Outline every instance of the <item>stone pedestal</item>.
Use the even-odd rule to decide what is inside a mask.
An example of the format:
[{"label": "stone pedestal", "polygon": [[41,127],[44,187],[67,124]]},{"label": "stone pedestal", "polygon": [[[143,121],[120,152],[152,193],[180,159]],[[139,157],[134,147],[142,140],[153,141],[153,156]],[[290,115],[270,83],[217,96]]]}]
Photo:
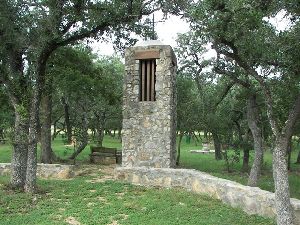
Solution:
[{"label": "stone pedestal", "polygon": [[[125,53],[125,69],[123,107],[122,158],[122,167],[136,167],[141,166],[161,168],[167,168],[175,166],[176,152],[176,95],[175,91],[176,69],[176,58],[171,47],[156,41],[150,41],[134,47],[127,49]],[[148,99],[141,94],[143,88],[148,86],[144,83],[149,78],[148,84],[151,83],[148,88],[154,88],[154,93],[151,89],[151,99]],[[149,60],[150,69],[144,69],[145,59],[147,64]],[[148,74],[146,78],[142,77],[141,73]],[[155,77],[148,75],[155,71]]]}]

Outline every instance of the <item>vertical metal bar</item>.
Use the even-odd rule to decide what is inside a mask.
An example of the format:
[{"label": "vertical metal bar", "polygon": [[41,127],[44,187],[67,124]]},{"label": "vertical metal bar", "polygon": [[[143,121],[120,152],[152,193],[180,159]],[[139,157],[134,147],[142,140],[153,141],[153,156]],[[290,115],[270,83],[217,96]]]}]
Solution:
[{"label": "vertical metal bar", "polygon": [[155,101],[155,60],[156,59],[152,60],[152,64],[151,67],[152,65],[151,74],[151,101]]},{"label": "vertical metal bar", "polygon": [[141,75],[141,101],[144,101],[145,99],[145,61],[141,61],[141,68],[142,66]]},{"label": "vertical metal bar", "polygon": [[142,62],[143,61],[139,60],[139,101],[142,101]]},{"label": "vertical metal bar", "polygon": [[147,93],[147,101],[150,101],[150,84],[151,80],[150,82],[151,70],[151,60],[147,60],[147,89],[146,87]]}]

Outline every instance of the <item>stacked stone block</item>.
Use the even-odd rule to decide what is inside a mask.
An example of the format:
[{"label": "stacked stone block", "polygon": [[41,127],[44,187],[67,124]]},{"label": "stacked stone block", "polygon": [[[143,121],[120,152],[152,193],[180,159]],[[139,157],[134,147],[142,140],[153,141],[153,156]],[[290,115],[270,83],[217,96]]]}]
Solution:
[{"label": "stacked stone block", "polygon": [[[160,168],[169,168],[175,166],[176,150],[176,90],[175,86],[176,76],[176,58],[171,47],[163,44],[150,42],[141,46],[137,46],[127,49],[125,53],[125,69],[123,107],[122,156],[122,166],[127,167],[137,167],[142,166]],[[136,57],[137,53],[143,53],[143,51],[147,52],[154,51],[159,52],[159,58],[156,58],[156,81],[155,85],[156,101],[140,101],[139,97],[140,93],[140,62]]]}]

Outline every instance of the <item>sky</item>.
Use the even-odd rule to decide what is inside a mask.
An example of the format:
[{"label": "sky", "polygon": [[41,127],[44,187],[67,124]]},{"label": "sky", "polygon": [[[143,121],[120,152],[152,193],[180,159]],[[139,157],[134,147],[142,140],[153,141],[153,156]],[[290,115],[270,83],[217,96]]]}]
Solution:
[{"label": "sky", "polygon": [[[158,40],[162,41],[165,45],[171,45],[174,49],[177,45],[176,44],[177,33],[185,33],[189,31],[189,24],[183,19],[178,16],[170,15],[164,22],[160,22],[155,24],[155,29],[158,35]],[[288,17],[286,17],[286,12],[282,10],[274,17],[270,18],[264,18],[264,20],[269,22],[276,28],[278,32],[283,31],[289,28],[290,26]],[[112,55],[114,54],[114,51],[112,43],[98,42],[94,41],[91,45],[93,52],[98,54],[99,56]],[[215,57],[216,55],[215,51],[208,47],[209,50],[203,58],[208,58]],[[159,12],[155,12],[155,21],[161,21],[163,17],[162,12],[157,11]]]},{"label": "sky", "polygon": [[[163,22],[156,23],[155,28],[156,31],[158,35],[158,40],[162,41],[163,43],[167,45],[171,45],[173,48],[176,47],[176,43],[177,33],[184,33],[189,31],[189,27],[188,23],[184,20],[177,16],[169,16],[167,20]],[[110,55],[114,54],[113,44],[109,43],[99,42],[95,42],[91,44],[93,51],[93,52],[98,54],[99,55]],[[155,15],[155,21],[161,21],[164,15],[160,12],[156,12]]]}]

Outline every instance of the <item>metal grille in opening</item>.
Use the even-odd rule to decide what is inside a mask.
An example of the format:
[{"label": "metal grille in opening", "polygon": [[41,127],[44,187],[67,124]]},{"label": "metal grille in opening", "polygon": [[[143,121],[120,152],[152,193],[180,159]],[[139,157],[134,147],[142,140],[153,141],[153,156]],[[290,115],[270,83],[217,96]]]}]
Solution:
[{"label": "metal grille in opening", "polygon": [[145,60],[140,60],[140,75],[139,94],[139,100],[142,101],[155,101],[156,99],[155,87],[156,79],[156,60],[154,59],[149,59]]}]

